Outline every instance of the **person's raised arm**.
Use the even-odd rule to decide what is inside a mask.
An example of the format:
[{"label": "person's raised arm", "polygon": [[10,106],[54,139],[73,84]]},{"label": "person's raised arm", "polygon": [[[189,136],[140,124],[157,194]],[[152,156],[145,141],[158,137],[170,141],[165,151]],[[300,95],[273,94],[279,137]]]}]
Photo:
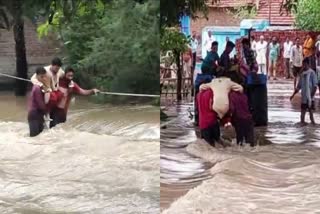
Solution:
[{"label": "person's raised arm", "polygon": [[99,92],[99,90],[97,89],[85,90],[87,89],[82,89],[78,84],[74,83],[73,89],[73,93],[74,92],[80,95],[86,96],[95,94]]}]

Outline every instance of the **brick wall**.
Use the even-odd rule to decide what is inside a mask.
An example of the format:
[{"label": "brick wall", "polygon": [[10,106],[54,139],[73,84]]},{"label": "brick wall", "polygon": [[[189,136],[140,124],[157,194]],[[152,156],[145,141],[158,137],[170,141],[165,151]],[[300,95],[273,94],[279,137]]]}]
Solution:
[{"label": "brick wall", "polygon": [[[50,64],[52,58],[59,54],[59,49],[60,45],[58,41],[52,36],[47,38],[39,39],[36,30],[36,25],[30,21],[26,19],[24,28],[25,32],[25,37],[27,57],[29,75],[33,74],[36,66]],[[0,72],[8,74],[15,74],[15,44],[12,30],[9,31],[2,29],[0,31]],[[8,83],[12,83],[12,80],[8,79],[9,78],[0,77],[0,83],[3,84]]]},{"label": "brick wall", "polygon": [[204,18],[199,18],[195,20],[192,20],[190,26],[192,31],[190,32],[195,31],[199,34],[201,34],[203,28],[207,26],[239,26],[241,21],[240,19],[237,19],[227,12],[227,9],[223,8],[209,8],[208,19]]},{"label": "brick wall", "polygon": [[[283,56],[283,44],[288,36],[291,41],[293,41],[297,38],[300,38],[300,42],[302,46],[306,36],[309,32],[307,31],[301,31],[295,30],[297,31],[290,30],[287,31],[271,31],[257,32],[253,32],[250,34],[256,38],[259,38],[262,34],[265,38],[265,40],[270,41],[272,37],[276,37],[277,38],[281,48],[280,59],[278,60],[277,69],[277,73],[283,76],[285,76],[285,70]],[[236,43],[237,55],[240,56],[241,40],[240,38]],[[311,32],[315,40],[318,34],[319,36],[320,32]]]}]

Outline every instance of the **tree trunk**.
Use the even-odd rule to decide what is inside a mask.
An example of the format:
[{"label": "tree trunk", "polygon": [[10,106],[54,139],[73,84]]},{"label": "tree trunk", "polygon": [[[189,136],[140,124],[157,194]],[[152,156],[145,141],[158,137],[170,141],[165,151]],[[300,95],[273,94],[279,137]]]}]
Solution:
[{"label": "tree trunk", "polygon": [[[28,68],[26,56],[25,38],[24,35],[24,21],[22,15],[22,0],[13,0],[12,5],[13,23],[13,30],[15,43],[16,63],[16,75],[21,78],[28,79]],[[16,80],[16,84],[15,91],[16,96],[25,96],[27,91],[27,87],[28,83],[24,81],[18,80]]]},{"label": "tree trunk", "polygon": [[176,57],[177,69],[177,99],[178,101],[182,100],[182,96],[181,92],[182,86],[182,70],[180,57],[180,52],[174,51],[175,59]]}]

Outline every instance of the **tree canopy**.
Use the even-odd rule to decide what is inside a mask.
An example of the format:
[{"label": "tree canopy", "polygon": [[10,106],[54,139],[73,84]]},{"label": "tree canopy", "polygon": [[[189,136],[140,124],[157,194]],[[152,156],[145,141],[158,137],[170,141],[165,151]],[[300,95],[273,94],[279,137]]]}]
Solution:
[{"label": "tree canopy", "polygon": [[78,5],[78,9],[74,12],[71,19],[66,20],[63,11],[57,10],[53,16],[50,24],[48,21],[38,27],[39,36],[46,36],[50,31],[57,32],[64,45],[65,61],[77,69],[77,77],[81,84],[87,87],[97,86],[104,90],[135,93],[159,93],[159,33],[160,3],[153,0],[138,1],[130,0],[120,0],[118,1],[111,1],[106,4],[102,1],[96,1],[96,4],[88,5]]}]

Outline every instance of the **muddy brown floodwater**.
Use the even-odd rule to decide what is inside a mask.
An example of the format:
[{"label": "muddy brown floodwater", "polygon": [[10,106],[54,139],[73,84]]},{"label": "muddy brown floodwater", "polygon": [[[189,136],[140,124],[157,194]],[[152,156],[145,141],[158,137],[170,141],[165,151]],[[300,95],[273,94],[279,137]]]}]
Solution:
[{"label": "muddy brown floodwater", "polygon": [[0,214],[91,214],[146,213],[159,213],[159,176],[159,108],[150,106],[128,106],[94,105],[86,99],[77,99],[70,111],[67,123],[50,130],[46,130],[40,135],[34,138],[28,137],[28,127],[26,121],[26,98],[17,98],[7,93],[0,93],[0,102]]},{"label": "muddy brown floodwater", "polygon": [[[223,214],[227,213],[242,214],[261,214],[286,213],[297,214],[320,213],[320,127],[309,125],[303,127],[299,125],[300,106],[298,94],[291,104],[289,98],[292,93],[292,81],[278,81],[268,83],[268,101],[269,123],[268,127],[256,129],[259,136],[260,142],[269,141],[273,144],[258,146],[254,149],[246,148],[239,148],[235,145],[226,149],[212,148],[197,139],[195,130],[187,110],[193,109],[192,103],[187,103],[168,108],[169,115],[174,113],[177,117],[169,118],[170,122],[166,125],[166,129],[161,129],[161,157],[160,161],[161,187],[161,209],[163,214],[176,214],[180,213],[189,214],[201,213],[206,214]],[[316,100],[317,109],[315,115],[316,122],[320,123],[319,100]]]}]

